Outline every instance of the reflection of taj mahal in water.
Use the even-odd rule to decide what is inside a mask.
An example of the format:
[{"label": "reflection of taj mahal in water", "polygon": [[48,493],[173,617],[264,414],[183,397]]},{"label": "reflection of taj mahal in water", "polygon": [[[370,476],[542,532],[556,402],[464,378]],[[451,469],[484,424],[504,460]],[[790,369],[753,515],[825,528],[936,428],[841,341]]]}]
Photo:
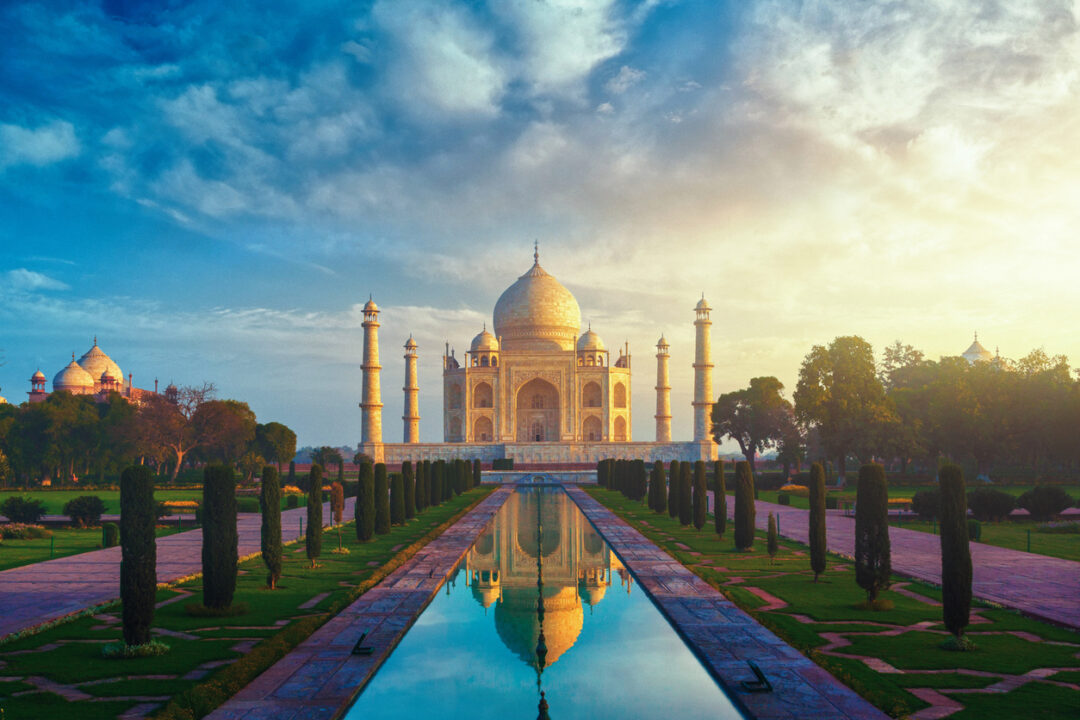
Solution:
[{"label": "reflection of taj mahal in water", "polygon": [[[540,491],[527,493],[514,493],[489,527],[482,533],[465,557],[466,580],[474,597],[487,611],[494,606],[494,622],[502,643],[523,661],[538,669],[549,666],[574,645],[583,627],[586,605],[591,608],[601,602],[612,583],[612,571],[628,593],[633,579],[565,493]],[[538,552],[542,551],[543,629],[547,653],[541,668],[536,651],[541,627],[538,611]]]},{"label": "reflection of taj mahal in water", "polygon": [[448,344],[443,359],[443,443],[419,443],[418,345],[410,336],[405,345],[404,430],[402,444],[382,442],[382,412],[378,340],[379,308],[372,300],[365,305],[361,450],[379,461],[390,463],[422,459],[479,458],[486,461],[507,457],[523,462],[558,463],[591,463],[604,458],[641,458],[645,461],[715,459],[717,450],[709,433],[712,403],[711,309],[703,296],[695,307],[696,347],[694,361],[694,440],[672,443],[668,342],[661,336],[656,345],[656,440],[636,443],[631,438],[631,357],[627,343],[615,358],[591,326],[581,334],[581,311],[573,294],[540,266],[537,251],[531,268],[502,293],[495,306],[491,333],[484,326],[460,361]]}]

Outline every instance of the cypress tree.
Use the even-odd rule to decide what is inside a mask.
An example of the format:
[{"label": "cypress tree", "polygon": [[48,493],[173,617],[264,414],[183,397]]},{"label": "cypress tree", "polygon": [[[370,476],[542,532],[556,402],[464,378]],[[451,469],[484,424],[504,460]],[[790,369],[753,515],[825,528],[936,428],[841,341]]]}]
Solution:
[{"label": "cypress tree", "polygon": [[268,465],[262,469],[261,484],[261,554],[268,571],[267,582],[268,589],[274,590],[281,574],[283,554],[281,528],[281,490],[278,472],[274,466]]},{"label": "cypress tree", "polygon": [[429,507],[436,504],[434,492],[434,478],[433,463],[429,460],[424,460],[425,488],[427,492],[425,503],[425,507]]},{"label": "cypress tree", "polygon": [[467,472],[464,459],[458,459],[454,461],[455,475],[454,491],[455,495],[459,495],[466,490],[465,489],[467,474]]},{"label": "cypress tree", "polygon": [[824,469],[820,463],[814,463],[810,470],[809,495],[809,541],[811,569],[814,573],[814,581],[818,582],[818,576],[826,570],[826,539],[825,474]]},{"label": "cypress tree", "polygon": [[734,541],[737,549],[744,550],[752,548],[754,541],[754,533],[755,521],[754,482],[749,462],[741,461],[736,464],[735,482]]},{"label": "cypress tree", "polygon": [[648,486],[647,479],[648,475],[646,469],[645,463],[643,459],[637,459],[633,461],[633,470],[635,481],[635,498],[639,503],[645,500]]},{"label": "cypress tree", "polygon": [[602,460],[598,461],[596,470],[597,474],[597,484],[601,487],[607,487],[606,478],[606,473],[607,467],[606,460]]},{"label": "cypress tree", "polygon": [[316,567],[316,560],[321,554],[323,526],[322,480],[323,468],[320,464],[314,464],[311,469],[308,480],[307,504],[307,529],[305,537],[305,543],[307,556],[311,563],[311,567]]},{"label": "cypress tree", "polygon": [[425,510],[428,506],[430,493],[429,486],[429,477],[428,472],[430,467],[428,461],[418,461],[416,466],[417,482],[417,504],[418,512]]},{"label": "cypress tree", "polygon": [[355,507],[356,533],[358,541],[365,542],[371,540],[374,534],[375,501],[374,482],[374,470],[370,461],[365,460],[361,464],[359,469],[357,497]]},{"label": "cypress tree", "polygon": [[649,479],[647,495],[647,503],[650,510],[654,510],[657,503],[656,499],[658,484],[656,463],[655,462],[649,473]]},{"label": "cypress tree", "polygon": [[[337,482],[341,484],[343,489],[345,484],[344,459],[341,459],[338,465],[338,475]],[[340,517],[338,521],[340,524]]]},{"label": "cypress tree", "polygon": [[890,544],[887,519],[887,506],[888,494],[884,468],[877,464],[867,464],[860,467],[856,500],[855,533],[855,559],[856,581],[867,593],[867,607],[872,608],[880,590],[888,587],[891,570]]},{"label": "cypress tree", "polygon": [[331,487],[330,499],[331,503],[331,512],[334,524],[341,524],[343,518],[344,504],[344,489],[343,484],[339,481],[335,481]]},{"label": "cypress tree", "polygon": [[404,514],[406,519],[410,519],[414,517],[416,513],[416,488],[412,465],[411,461],[405,461],[402,465],[402,474],[404,490]]},{"label": "cypress tree", "polygon": [[402,525],[405,521],[405,497],[403,477],[400,473],[392,473],[390,476],[390,512],[391,524],[396,525]]},{"label": "cypress tree", "polygon": [[375,492],[375,534],[387,534],[390,530],[391,522],[389,488],[386,467],[384,463],[377,463],[374,470],[375,478],[374,484]]},{"label": "cypress tree", "polygon": [[443,471],[443,481],[442,485],[443,491],[443,501],[451,500],[454,496],[454,488],[455,480],[454,475],[455,465],[454,461],[444,462]]},{"label": "cypress tree", "polygon": [[972,590],[972,565],[969,543],[965,484],[961,467],[950,464],[942,467],[939,474],[941,501],[941,531],[943,620],[946,627],[956,639],[955,646],[963,647],[963,634],[969,620]]},{"label": "cypress tree", "polygon": [[704,461],[697,461],[694,465],[693,496],[693,523],[696,529],[700,530],[705,525],[707,513],[707,495],[708,493],[706,475],[706,466]]},{"label": "cypress tree", "polygon": [[665,513],[667,509],[667,493],[665,467],[663,461],[658,460],[654,464],[655,487],[654,494],[654,503],[653,510],[657,513]]},{"label": "cypress tree", "polygon": [[153,479],[148,466],[133,466],[122,471],[120,487],[120,540],[122,559],[120,570],[120,587],[124,643],[130,646],[141,645],[150,642],[157,584],[156,578],[155,505],[153,498]]},{"label": "cypress tree", "polygon": [[725,470],[723,460],[717,460],[714,464],[714,525],[717,534],[722,537],[726,530],[727,520],[727,506],[726,493]]},{"label": "cypress tree", "polygon": [[482,482],[482,464],[480,459],[476,459],[473,461],[472,474],[472,483],[471,488],[479,487]]},{"label": "cypress tree", "polygon": [[675,519],[678,515],[679,508],[678,491],[678,480],[680,472],[680,462],[677,460],[672,460],[670,464],[670,470],[668,479],[667,498],[667,505],[669,517]]},{"label": "cypress tree", "polygon": [[207,608],[220,609],[228,608],[232,603],[236,584],[238,555],[237,505],[235,491],[235,479],[233,470],[230,466],[213,465],[205,467],[204,478],[202,511],[202,533],[203,603]]},{"label": "cypress tree", "polygon": [[295,467],[296,465],[295,461],[290,461],[289,465],[289,469],[287,479],[287,484],[293,487],[297,487],[296,473]]},{"label": "cypress tree", "polygon": [[431,505],[436,506],[441,505],[443,496],[443,491],[442,487],[443,481],[443,461],[438,460],[431,464],[430,472],[431,484],[431,490],[430,494],[431,500]]},{"label": "cypress tree", "polygon": [[692,496],[691,462],[680,462],[678,485],[678,497],[679,507],[678,511],[679,521],[681,525],[686,526],[690,525],[693,519]]},{"label": "cypress tree", "polygon": [[778,551],[778,535],[775,515],[771,511],[768,515],[767,530],[767,549],[770,559],[770,563],[772,563]]}]

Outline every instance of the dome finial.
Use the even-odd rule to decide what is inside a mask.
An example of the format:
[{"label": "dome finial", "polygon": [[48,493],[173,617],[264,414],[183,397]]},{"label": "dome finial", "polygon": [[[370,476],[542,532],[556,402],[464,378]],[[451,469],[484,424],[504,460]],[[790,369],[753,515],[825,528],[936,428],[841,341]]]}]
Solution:
[{"label": "dome finial", "polygon": [[974,341],[977,342],[978,340],[978,335],[976,330],[974,333]]},{"label": "dome finial", "polygon": [[98,343],[96,334],[93,339],[93,345],[96,347]]},{"label": "dome finial", "polygon": [[534,240],[534,264],[538,264],[538,240]]}]

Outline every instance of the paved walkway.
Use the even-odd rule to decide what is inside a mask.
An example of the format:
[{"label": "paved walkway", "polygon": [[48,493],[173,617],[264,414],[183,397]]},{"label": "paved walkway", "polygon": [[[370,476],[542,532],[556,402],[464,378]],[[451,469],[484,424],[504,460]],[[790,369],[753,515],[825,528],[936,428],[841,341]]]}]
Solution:
[{"label": "paved walkway", "polygon": [[[1018,610],[1028,615],[1080,630],[1080,562],[1072,561],[972,542],[970,546],[973,564],[973,594],[978,598]],[[940,585],[941,580],[940,535],[890,526],[891,560],[893,572]],[[778,516],[780,535],[804,543],[808,542],[808,510],[759,501],[756,505],[756,526],[766,530],[769,511]],[[826,517],[828,551],[851,557],[854,553],[854,518],[830,511]],[[728,515],[733,516],[735,499],[728,497]],[[712,492],[708,498],[712,509]]]},{"label": "paved walkway", "polygon": [[[114,547],[32,564],[0,572],[0,637],[45,623],[119,598],[120,547]],[[172,582],[201,572],[202,531],[198,529],[157,538],[157,575],[159,583]],[[260,552],[261,515],[255,513],[240,513],[238,517],[239,554],[241,558]],[[300,538],[301,519],[306,520],[306,507],[282,511],[282,534],[284,543]],[[354,498],[347,498],[344,517],[352,518]],[[323,520],[330,518],[329,503],[324,503]]]},{"label": "paved walkway", "polygon": [[[284,720],[339,717],[349,707],[379,666],[383,663],[428,604],[480,533],[514,490],[509,485],[496,490],[372,589],[368,591],[223,705],[207,716],[208,720],[266,719]],[[370,656],[352,655],[352,648],[365,631],[364,644],[374,649]]]},{"label": "paved walkway", "polygon": [[[579,488],[566,487],[569,494],[688,644],[726,689],[729,696],[755,718],[766,720],[784,720],[809,717],[827,720],[884,720],[887,716],[782,640],[616,515]],[[754,679],[747,661],[756,662],[775,688],[771,693],[749,693],[742,689],[741,681]]]}]

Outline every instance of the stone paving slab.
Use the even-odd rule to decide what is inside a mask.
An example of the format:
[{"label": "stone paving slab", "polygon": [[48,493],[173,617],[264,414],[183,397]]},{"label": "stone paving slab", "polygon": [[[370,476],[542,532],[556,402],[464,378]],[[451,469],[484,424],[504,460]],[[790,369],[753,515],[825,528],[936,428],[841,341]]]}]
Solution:
[{"label": "stone paving slab", "polygon": [[[513,491],[510,486],[495,491],[376,586],[360,597],[223,705],[207,716],[208,720],[301,720],[338,717],[345,712],[368,681],[397,645],[419,615],[426,607],[479,535]],[[373,648],[371,656],[351,655],[352,648],[365,631],[364,644]]]},{"label": "stone paving slab", "polygon": [[[729,696],[751,717],[767,720],[806,718],[833,720],[883,720],[888,717],[778,637],[580,488],[567,486],[567,492],[703,663],[726,690]],[[741,688],[741,681],[755,679],[747,664],[751,660],[755,661],[775,688],[772,693],[748,693]]]},{"label": "stone paving slab", "polygon": [[[0,606],[4,609],[0,617],[0,638],[105,603],[119,599],[119,571],[121,552],[119,546],[32,564],[0,572]],[[201,572],[202,533],[201,528],[157,538],[157,577],[159,583],[169,583]],[[260,514],[242,513],[238,515],[239,557],[260,553],[261,518]],[[306,507],[282,511],[282,542],[289,542],[300,537],[301,518],[306,522]],[[352,518],[355,498],[347,498],[344,517]],[[329,503],[324,503],[323,518],[330,518]]]},{"label": "stone paving slab", "polygon": [[[1030,616],[1075,629],[1080,629],[1080,563],[971,541],[973,573],[972,591],[975,597],[1021,611]],[[893,572],[937,585],[941,584],[941,561],[940,536],[933,534],[891,526],[889,530],[892,556],[891,563]],[[766,530],[769,512],[777,516],[780,535],[808,544],[809,510],[760,501],[756,502],[756,527]],[[854,555],[854,517],[829,513],[826,522],[828,551],[850,557]],[[734,503],[729,497],[728,514],[733,517]],[[709,510],[712,511],[712,493],[709,493]]]}]

